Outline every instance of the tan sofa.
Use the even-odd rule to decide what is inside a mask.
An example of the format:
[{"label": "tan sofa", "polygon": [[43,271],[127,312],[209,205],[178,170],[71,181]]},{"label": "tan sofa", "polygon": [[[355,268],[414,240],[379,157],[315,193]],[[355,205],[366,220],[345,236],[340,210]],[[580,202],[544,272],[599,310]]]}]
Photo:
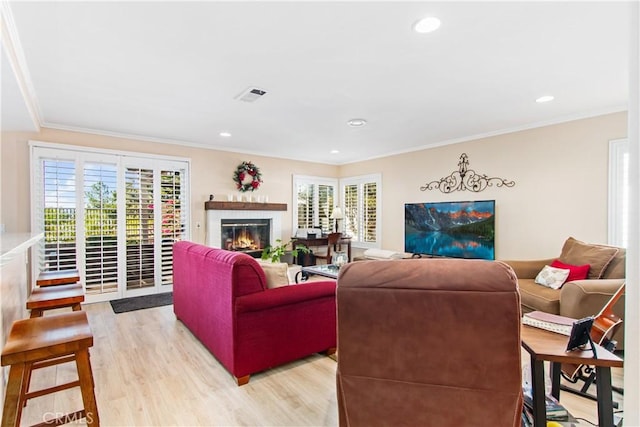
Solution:
[{"label": "tan sofa", "polygon": [[[610,246],[585,243],[570,237],[565,243],[559,256],[555,258],[538,260],[520,261],[509,260],[503,261],[512,267],[518,278],[523,312],[540,311],[578,319],[598,313],[625,281],[625,265],[626,253],[625,249]],[[535,278],[545,265],[549,265],[556,259],[571,265],[591,264],[588,279],[567,282],[558,290],[534,283]],[[624,318],[624,294],[614,307],[614,311],[619,318]],[[618,342],[617,349],[623,349],[623,325],[613,338]]]},{"label": "tan sofa", "polygon": [[473,260],[439,259],[411,259],[365,261],[350,263],[341,268],[337,289],[338,333],[337,395],[340,426],[421,426],[458,427],[521,426],[522,382],[520,338],[520,301],[514,272],[504,263]]}]

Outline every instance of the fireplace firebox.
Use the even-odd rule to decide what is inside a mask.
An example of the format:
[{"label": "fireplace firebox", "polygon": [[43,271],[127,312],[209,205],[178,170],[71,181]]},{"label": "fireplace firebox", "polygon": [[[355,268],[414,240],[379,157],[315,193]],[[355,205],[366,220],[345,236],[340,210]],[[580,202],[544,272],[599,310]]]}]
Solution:
[{"label": "fireplace firebox", "polygon": [[228,250],[235,251],[240,251],[250,253],[263,250],[266,247],[270,245],[271,225],[271,219],[221,219],[221,247]]}]

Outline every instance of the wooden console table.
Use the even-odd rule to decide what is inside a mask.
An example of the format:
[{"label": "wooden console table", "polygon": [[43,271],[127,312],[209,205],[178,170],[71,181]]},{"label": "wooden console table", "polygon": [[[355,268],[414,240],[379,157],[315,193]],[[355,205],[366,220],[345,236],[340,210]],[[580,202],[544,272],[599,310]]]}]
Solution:
[{"label": "wooden console table", "polygon": [[[295,243],[308,247],[324,246],[328,246],[328,236],[327,235],[319,237],[311,238],[306,238],[292,237],[292,241],[293,240],[297,241]],[[351,255],[351,237],[341,237],[339,241],[338,240],[338,245],[347,245],[347,250],[348,262],[350,262],[352,258]]]},{"label": "wooden console table", "polygon": [[522,325],[521,330],[521,337],[522,345],[531,356],[531,366],[534,413],[534,427],[546,426],[545,389],[544,361],[551,361],[552,396],[559,400],[561,364],[566,363],[570,364],[595,366],[596,374],[598,416],[598,426],[603,427],[614,427],[611,376],[611,367],[623,367],[623,360],[595,343],[597,360],[590,349],[565,352],[569,337],[530,326]]}]

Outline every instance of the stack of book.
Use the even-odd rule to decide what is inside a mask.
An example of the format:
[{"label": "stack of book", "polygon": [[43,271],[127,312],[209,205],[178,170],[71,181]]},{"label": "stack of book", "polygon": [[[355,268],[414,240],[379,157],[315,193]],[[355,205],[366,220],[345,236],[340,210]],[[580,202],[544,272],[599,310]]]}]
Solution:
[{"label": "stack of book", "polygon": [[[552,395],[546,395],[545,403],[546,409],[546,418],[550,421],[568,421],[570,417],[568,412]],[[522,424],[525,427],[533,426],[533,402],[531,389],[525,388],[523,391],[524,403],[523,407]]]}]

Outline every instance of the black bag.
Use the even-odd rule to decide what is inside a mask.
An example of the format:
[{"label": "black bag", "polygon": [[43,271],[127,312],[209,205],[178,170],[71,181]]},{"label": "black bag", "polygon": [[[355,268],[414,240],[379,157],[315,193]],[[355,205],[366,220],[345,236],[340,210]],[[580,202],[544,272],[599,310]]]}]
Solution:
[{"label": "black bag", "polygon": [[303,266],[308,266],[315,265],[316,263],[316,258],[314,254],[310,251],[309,253],[305,253],[299,252],[296,261],[298,265]]}]

